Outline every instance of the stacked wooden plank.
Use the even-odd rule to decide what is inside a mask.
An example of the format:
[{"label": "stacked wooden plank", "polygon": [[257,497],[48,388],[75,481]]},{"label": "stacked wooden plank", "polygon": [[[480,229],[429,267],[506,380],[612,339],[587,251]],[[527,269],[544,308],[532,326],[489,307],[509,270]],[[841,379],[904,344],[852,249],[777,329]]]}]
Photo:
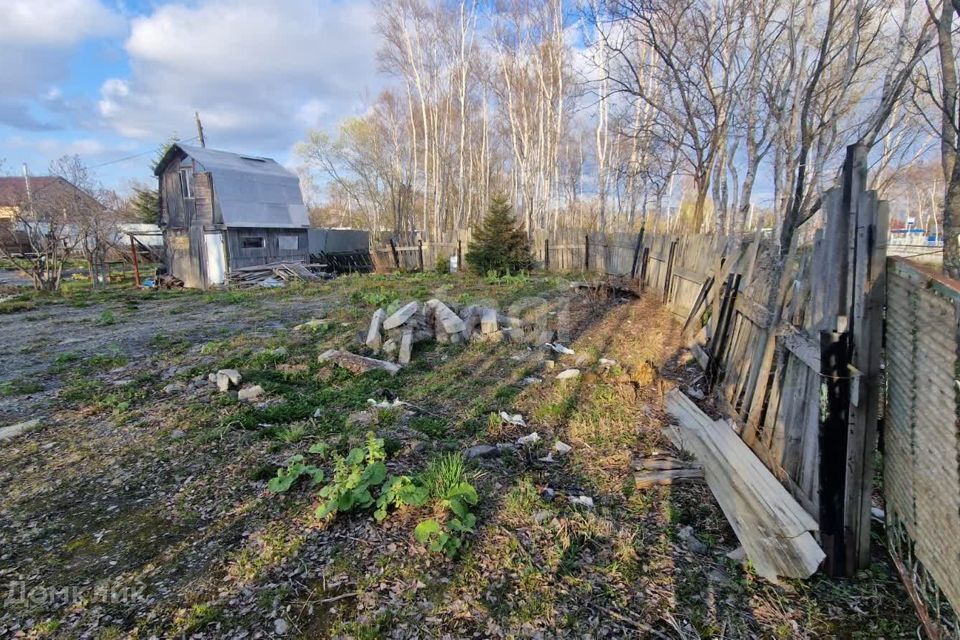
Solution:
[{"label": "stacked wooden plank", "polygon": [[678,420],[681,445],[702,463],[707,482],[758,574],[772,582],[779,578],[807,578],[817,570],[825,555],[812,534],[818,530],[818,524],[786,490],[725,421],[713,421],[680,391],[675,389],[666,395],[666,409]]},{"label": "stacked wooden plank", "polygon": [[228,276],[228,281],[231,285],[243,288],[262,285],[269,285],[270,281],[279,284],[294,281],[317,281],[323,279],[321,275],[315,272],[324,269],[326,265],[306,265],[300,262],[279,262],[233,269]]}]

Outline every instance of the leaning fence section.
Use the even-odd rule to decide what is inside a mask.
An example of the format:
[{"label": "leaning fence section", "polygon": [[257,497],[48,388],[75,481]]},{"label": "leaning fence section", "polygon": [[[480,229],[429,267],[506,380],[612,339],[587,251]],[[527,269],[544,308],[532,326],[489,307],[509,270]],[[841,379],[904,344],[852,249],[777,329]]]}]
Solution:
[{"label": "leaning fence section", "polygon": [[960,286],[897,257],[888,262],[888,291],[886,313],[886,368],[887,394],[883,443],[885,511],[888,545],[927,628],[942,637],[960,637],[956,612],[960,607],[960,408]]}]

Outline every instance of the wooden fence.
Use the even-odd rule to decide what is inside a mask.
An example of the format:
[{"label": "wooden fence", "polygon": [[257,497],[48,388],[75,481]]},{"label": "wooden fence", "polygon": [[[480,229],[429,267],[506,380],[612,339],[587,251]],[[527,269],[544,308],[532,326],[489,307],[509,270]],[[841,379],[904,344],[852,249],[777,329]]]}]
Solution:
[{"label": "wooden fence", "polygon": [[824,194],[825,227],[817,231],[814,242],[787,258],[778,290],[772,291],[777,255],[758,240],[719,270],[724,293],[711,311],[704,336],[710,358],[708,370],[721,369],[715,378],[728,411],[739,419],[744,440],[819,523],[821,543],[827,555],[827,572],[846,576],[869,565],[871,497],[880,400],[879,379],[881,362],[885,248],[888,214],[887,205],[878,201],[874,192],[866,191],[866,152],[860,147],[849,148],[841,186]]},{"label": "wooden fence", "polygon": [[468,229],[460,231],[444,231],[433,239],[423,237],[418,231],[392,235],[372,246],[371,253],[377,272],[388,272],[396,270],[409,271],[434,270],[441,259],[448,266],[450,257],[457,256],[459,264],[463,265],[463,254],[467,251],[472,232]]},{"label": "wooden fence", "polygon": [[[630,279],[636,286],[657,292],[674,313],[685,322],[685,333],[724,409],[737,425],[742,438],[820,525],[820,542],[827,554],[827,572],[846,576],[869,564],[869,523],[878,415],[887,207],[866,189],[866,153],[862,147],[849,147],[841,186],[826,193],[823,199],[824,227],[816,232],[814,241],[783,257],[771,240],[760,235],[741,239],[718,236],[629,233],[592,233],[579,230],[537,231],[531,241],[540,266],[550,271],[587,271]],[[431,269],[439,256],[466,253],[470,232],[453,232],[433,243],[419,238],[392,239],[393,267]]]}]

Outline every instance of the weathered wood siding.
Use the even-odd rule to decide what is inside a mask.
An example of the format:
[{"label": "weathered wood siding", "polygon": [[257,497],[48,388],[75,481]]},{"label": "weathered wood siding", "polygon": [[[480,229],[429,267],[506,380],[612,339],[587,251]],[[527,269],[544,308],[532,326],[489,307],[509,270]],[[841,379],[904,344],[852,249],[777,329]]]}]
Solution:
[{"label": "weathered wood siding", "polygon": [[185,203],[180,190],[179,173],[181,158],[174,158],[169,164],[161,175],[159,181],[159,185],[161,200],[161,224],[173,228],[183,228],[189,226],[190,222],[187,215]]},{"label": "weathered wood siding", "polygon": [[202,172],[193,174],[192,191],[194,197],[196,216],[195,224],[204,225],[215,225],[223,221],[215,219],[214,210],[214,188],[211,174],[206,172]]},{"label": "weathered wood siding", "polygon": [[[307,229],[235,228],[231,228],[226,230],[228,260],[228,269],[233,269],[286,260],[309,262],[309,251]],[[293,236],[297,238],[297,250],[282,250],[279,245],[281,236]],[[263,237],[264,243],[263,248],[243,248],[243,238]]]},{"label": "weathered wood siding", "polygon": [[165,254],[165,263],[169,272],[176,277],[182,280],[187,288],[202,288],[204,284],[202,276],[199,252],[202,250],[202,231],[198,234],[196,228],[173,228],[169,227],[164,230]]}]

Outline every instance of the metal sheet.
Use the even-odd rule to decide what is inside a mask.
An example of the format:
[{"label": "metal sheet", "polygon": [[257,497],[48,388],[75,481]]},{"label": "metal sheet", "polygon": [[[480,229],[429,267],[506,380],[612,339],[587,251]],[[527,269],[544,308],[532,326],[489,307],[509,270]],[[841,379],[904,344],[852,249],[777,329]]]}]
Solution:
[{"label": "metal sheet", "polygon": [[196,161],[199,171],[206,171],[212,175],[214,192],[223,223],[230,227],[309,228],[308,213],[303,201],[298,177],[272,159],[237,154],[186,145],[178,145],[185,153]]}]

